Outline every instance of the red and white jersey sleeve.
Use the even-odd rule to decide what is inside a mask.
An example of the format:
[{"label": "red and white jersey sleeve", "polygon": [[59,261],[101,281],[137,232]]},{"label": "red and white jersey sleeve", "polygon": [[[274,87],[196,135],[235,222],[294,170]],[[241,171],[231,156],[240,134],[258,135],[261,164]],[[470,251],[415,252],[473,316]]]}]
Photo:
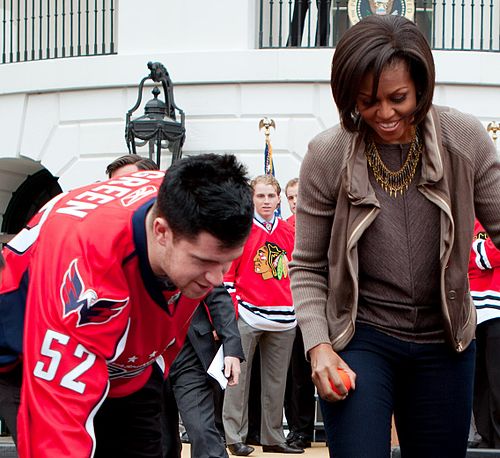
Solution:
[{"label": "red and white jersey sleeve", "polygon": [[497,268],[500,266],[500,250],[496,247],[488,236],[485,230],[476,219],[474,230],[474,239],[472,245],[469,267],[469,274],[474,276],[476,272],[480,275],[479,271]]},{"label": "red and white jersey sleeve", "polygon": [[472,243],[468,274],[469,278],[471,296],[475,304],[477,315],[477,323],[480,324],[488,320],[500,318],[500,250],[496,248],[484,229],[476,219],[474,230],[474,239]]},{"label": "red and white jersey sleeve", "polygon": [[224,284],[233,301],[235,308],[236,313],[236,317],[238,317],[238,301],[236,295],[235,282],[236,276],[238,269],[239,264],[241,261],[241,256],[232,261],[230,267],[224,276]]}]

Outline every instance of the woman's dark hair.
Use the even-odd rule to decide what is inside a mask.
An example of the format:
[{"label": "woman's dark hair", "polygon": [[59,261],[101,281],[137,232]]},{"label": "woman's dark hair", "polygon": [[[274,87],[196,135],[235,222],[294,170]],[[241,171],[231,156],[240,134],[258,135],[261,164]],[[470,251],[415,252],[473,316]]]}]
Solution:
[{"label": "woman's dark hair", "polygon": [[414,115],[414,124],[419,124],[424,118],[431,107],[435,84],[435,67],[431,50],[425,37],[413,22],[401,16],[391,15],[372,15],[365,18],[345,32],[336,47],[332,62],[331,85],[333,95],[343,126],[351,132],[363,130],[359,115],[356,111],[356,100],[363,79],[369,72],[373,72],[373,88],[372,99],[375,101],[381,72],[388,66],[399,60],[406,62],[417,93],[417,105]]}]

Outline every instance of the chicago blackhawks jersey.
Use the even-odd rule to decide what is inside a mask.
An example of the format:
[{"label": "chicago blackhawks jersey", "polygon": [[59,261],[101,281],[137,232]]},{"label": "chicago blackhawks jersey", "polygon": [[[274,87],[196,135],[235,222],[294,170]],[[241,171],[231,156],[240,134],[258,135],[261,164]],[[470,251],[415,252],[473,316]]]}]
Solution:
[{"label": "chicago blackhawks jersey", "polygon": [[234,260],[224,279],[226,287],[233,298],[239,316],[245,320],[248,324],[258,329],[272,331],[281,331],[291,329],[297,325],[290,287],[290,279],[288,273],[288,266],[294,247],[294,230],[288,223],[276,216],[272,222],[267,222],[255,216],[250,234],[241,256]]},{"label": "chicago blackhawks jersey", "polygon": [[[183,343],[191,317],[200,301],[186,298],[171,286],[167,286],[154,276],[148,260],[145,222],[146,214],[153,204],[164,174],[159,171],[140,171],[129,175],[77,189],[58,196],[45,205],[29,224],[4,249],[7,264],[0,290],[0,308],[9,312],[0,318],[3,329],[0,333],[0,344],[6,344],[8,349],[0,362],[9,365],[20,350],[20,334],[24,315],[22,401],[18,421],[20,456],[27,457],[90,457],[95,449],[93,418],[105,398],[125,396],[140,389],[150,376],[153,363],[157,362],[168,369]],[[12,335],[5,331],[9,324],[13,322]]]},{"label": "chicago blackhawks jersey", "polygon": [[478,324],[491,319],[500,318],[500,250],[496,248],[484,229],[476,219],[474,230],[474,239],[472,245],[468,272],[469,276],[471,296],[476,307]]}]

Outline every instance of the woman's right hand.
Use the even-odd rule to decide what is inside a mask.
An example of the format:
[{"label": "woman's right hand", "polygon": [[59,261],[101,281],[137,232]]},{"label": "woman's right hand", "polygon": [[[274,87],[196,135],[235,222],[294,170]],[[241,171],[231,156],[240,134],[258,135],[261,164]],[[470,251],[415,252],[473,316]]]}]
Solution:
[{"label": "woman's right hand", "polygon": [[[333,349],[331,345],[326,343],[322,343],[309,350],[309,356],[311,361],[312,373],[312,379],[318,390],[318,393],[322,399],[333,402],[345,399],[348,395],[348,391],[344,386],[337,369],[343,369],[347,374],[351,382],[351,389],[355,389],[356,374],[350,368]],[[331,388],[331,382],[335,387],[340,394],[338,394]]]}]

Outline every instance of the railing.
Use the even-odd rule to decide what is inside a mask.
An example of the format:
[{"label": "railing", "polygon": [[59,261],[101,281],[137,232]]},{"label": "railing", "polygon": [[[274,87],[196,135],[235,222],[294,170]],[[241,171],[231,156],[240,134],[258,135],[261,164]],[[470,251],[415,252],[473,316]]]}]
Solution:
[{"label": "railing", "polygon": [[432,48],[436,50],[500,51],[500,0],[322,0],[260,0],[259,33],[259,48],[306,47],[335,47],[341,36],[351,25],[367,15],[374,14],[377,8],[385,8],[386,14],[401,14],[415,21],[427,38]]},{"label": "railing", "polygon": [[112,54],[116,53],[115,38],[115,0],[0,0],[0,21],[1,25],[0,46],[1,55],[0,64],[66,57]]}]

